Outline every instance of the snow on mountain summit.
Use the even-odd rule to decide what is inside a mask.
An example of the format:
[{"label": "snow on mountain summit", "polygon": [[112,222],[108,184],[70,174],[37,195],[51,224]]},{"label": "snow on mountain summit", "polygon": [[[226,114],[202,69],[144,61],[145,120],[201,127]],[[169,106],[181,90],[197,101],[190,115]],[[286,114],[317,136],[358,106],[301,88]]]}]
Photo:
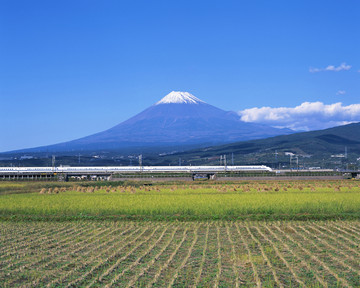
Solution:
[{"label": "snow on mountain summit", "polygon": [[193,104],[206,103],[193,95],[187,92],[173,91],[167,95],[154,105],[165,104],[171,104],[169,103],[176,104]]}]

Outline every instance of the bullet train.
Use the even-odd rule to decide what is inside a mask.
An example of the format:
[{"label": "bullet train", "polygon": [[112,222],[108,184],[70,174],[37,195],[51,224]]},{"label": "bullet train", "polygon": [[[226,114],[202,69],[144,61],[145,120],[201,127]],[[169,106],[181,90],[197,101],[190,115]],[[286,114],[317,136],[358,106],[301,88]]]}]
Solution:
[{"label": "bullet train", "polygon": [[188,173],[197,172],[238,172],[247,171],[251,172],[258,171],[272,171],[272,168],[262,165],[256,165],[254,166],[140,166],[118,166],[80,167],[10,167],[0,167],[0,174],[11,174],[42,173],[88,173],[121,173],[144,172],[149,172],[147,173],[156,172],[190,172]]}]

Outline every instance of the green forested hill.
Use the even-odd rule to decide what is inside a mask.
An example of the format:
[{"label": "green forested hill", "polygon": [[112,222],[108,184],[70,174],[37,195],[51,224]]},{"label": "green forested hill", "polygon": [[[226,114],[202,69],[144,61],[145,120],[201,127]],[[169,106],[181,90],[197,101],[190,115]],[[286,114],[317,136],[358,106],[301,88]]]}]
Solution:
[{"label": "green forested hill", "polygon": [[[330,157],[335,154],[345,153],[345,148],[348,152],[348,155],[355,159],[360,156],[360,123],[355,123],[322,130],[297,133],[289,135],[285,135],[264,139],[248,141],[238,142],[230,144],[193,150],[173,155],[174,159],[181,156],[183,159],[208,158],[214,157],[220,155],[230,155],[234,154],[237,160],[240,155],[245,162],[253,163],[264,162],[267,158],[271,158],[275,151],[280,155],[286,152],[291,152],[297,155],[303,156],[307,156],[313,159],[326,158]],[[264,155],[268,155],[266,158]]]}]

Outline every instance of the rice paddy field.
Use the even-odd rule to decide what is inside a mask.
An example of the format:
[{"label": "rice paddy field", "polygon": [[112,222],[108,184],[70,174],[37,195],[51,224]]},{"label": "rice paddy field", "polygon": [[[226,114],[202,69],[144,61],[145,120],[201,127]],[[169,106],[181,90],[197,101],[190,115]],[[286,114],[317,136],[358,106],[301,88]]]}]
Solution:
[{"label": "rice paddy field", "polygon": [[298,222],[294,221],[254,222],[241,221],[141,222],[81,221],[83,222],[54,222],[1,223],[0,272],[1,287],[360,287],[360,269],[359,265],[360,221],[355,221],[314,221]]},{"label": "rice paddy field", "polygon": [[62,187],[37,188],[31,193],[9,193],[0,195],[0,219],[37,220],[77,220],[81,219],[114,220],[124,219],[133,220],[275,220],[293,220],[360,219],[360,181],[276,181],[225,183],[209,184],[205,182],[200,184],[144,185],[115,185],[91,186],[69,185]]},{"label": "rice paddy field", "polygon": [[198,183],[100,183],[0,183],[0,287],[360,287],[360,182],[348,180],[330,181],[310,181],[244,181],[233,183],[204,182]]}]

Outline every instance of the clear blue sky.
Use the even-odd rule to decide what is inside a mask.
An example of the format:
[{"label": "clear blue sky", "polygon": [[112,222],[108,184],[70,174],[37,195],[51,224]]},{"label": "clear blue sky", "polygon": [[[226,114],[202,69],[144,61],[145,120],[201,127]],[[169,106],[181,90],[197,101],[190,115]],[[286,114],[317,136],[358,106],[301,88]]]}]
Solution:
[{"label": "clear blue sky", "polygon": [[[295,107],[306,101],[313,102],[320,101],[326,104],[341,102],[345,105],[360,103],[360,1],[348,1],[125,1],[116,0],[96,1],[85,0],[37,1],[0,0],[0,151],[51,144],[74,139],[107,129],[123,121],[158,101],[170,91],[187,91],[210,104],[226,110],[238,111],[255,107]],[[335,67],[326,69],[330,64]]]}]

